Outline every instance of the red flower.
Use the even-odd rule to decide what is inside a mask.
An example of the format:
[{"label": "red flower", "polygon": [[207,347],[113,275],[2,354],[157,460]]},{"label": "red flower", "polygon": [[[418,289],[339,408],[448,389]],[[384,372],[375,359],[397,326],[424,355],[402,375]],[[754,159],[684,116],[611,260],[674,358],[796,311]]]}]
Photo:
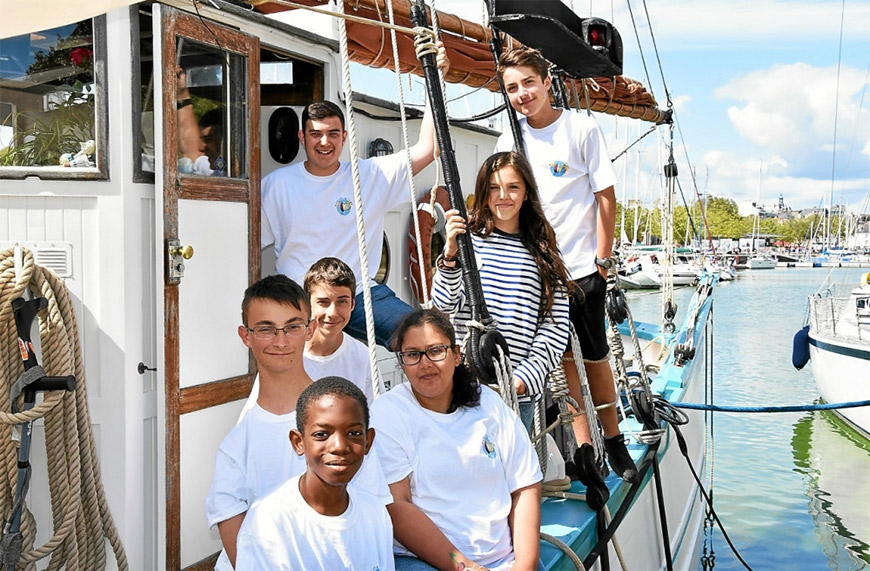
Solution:
[{"label": "red flower", "polygon": [[72,49],[69,53],[69,58],[75,65],[80,66],[90,61],[92,56],[92,49],[85,47],[79,47]]}]

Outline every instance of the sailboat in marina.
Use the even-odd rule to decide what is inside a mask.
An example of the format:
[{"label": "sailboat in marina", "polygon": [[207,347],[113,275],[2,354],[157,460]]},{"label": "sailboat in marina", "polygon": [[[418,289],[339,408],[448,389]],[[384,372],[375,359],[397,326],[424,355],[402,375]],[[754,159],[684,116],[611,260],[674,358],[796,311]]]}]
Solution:
[{"label": "sailboat in marina", "polygon": [[[807,324],[796,336],[796,350],[804,356],[795,362],[796,366],[809,358],[816,384],[823,399],[827,402],[850,402],[870,400],[870,272],[861,276],[858,284],[844,284],[820,288],[819,292],[810,296],[807,314]],[[841,408],[834,411],[855,427],[866,437],[870,438],[870,407]]]},{"label": "sailboat in marina", "polygon": [[752,204],[756,211],[753,220],[753,224],[749,257],[746,263],[746,268],[752,270],[772,269],[776,268],[776,259],[769,255],[761,254],[758,250],[758,243],[760,231],[760,198],[762,174],[762,163],[760,162],[759,168],[758,191],[758,202]]},{"label": "sailboat in marina", "polygon": [[[403,73],[422,74],[409,34],[412,2],[393,0],[399,61],[394,63],[385,0],[344,0],[342,9],[356,18],[347,22],[347,51],[336,38],[333,14],[324,28],[308,20],[303,6],[324,7],[317,0],[192,3],[181,0],[142,2],[112,0],[80,6],[73,12],[29,9],[26,17],[4,3],[0,73],[0,206],[9,224],[2,226],[4,290],[26,298],[49,291],[47,282],[29,281],[38,266],[59,277],[50,285],[69,294],[63,317],[80,336],[82,359],[51,354],[51,331],[38,343],[47,375],[72,369],[88,392],[89,416],[77,420],[92,431],[68,455],[91,446],[96,464],[85,481],[104,490],[102,504],[88,506],[89,568],[206,569],[222,546],[217,532],[206,527],[203,507],[218,444],[235,423],[256,374],[255,363],[237,338],[239,296],[249,284],[274,271],[274,258],[260,248],[260,178],[275,169],[305,159],[295,140],[301,105],[325,97],[355,112],[360,154],[373,155],[401,147],[402,100],[386,101],[346,88],[341,75],[345,58],[371,67],[397,67]],[[540,569],[606,568],[619,557],[632,569],[697,568],[704,508],[700,487],[705,471],[705,428],[702,413],[693,410],[673,424],[654,407],[665,401],[700,402],[705,400],[715,276],[698,273],[696,293],[679,316],[672,306],[673,273],[664,272],[661,323],[634,323],[629,313],[611,324],[613,341],[627,349],[613,364],[626,402],[620,423],[642,477],[634,486],[609,472],[606,510],[592,511],[584,500],[585,488],[579,481],[549,494],[542,506]],[[615,43],[601,43],[599,32],[616,30],[603,19],[577,17],[561,2],[493,1],[486,8],[502,39],[533,43],[523,33],[536,27],[560,39],[563,53],[608,70],[595,80],[599,90],[587,89],[589,76],[569,68],[562,81],[569,106],[668,126],[670,114],[632,80],[611,71],[621,53]],[[495,90],[490,26],[435,12],[451,63],[446,82]],[[48,556],[34,546],[67,519],[52,492],[61,486],[47,477],[57,446],[38,444],[54,417],[36,423],[32,463],[35,477],[28,493],[23,558]],[[219,176],[196,175],[184,154],[177,112],[192,105],[201,118],[212,108],[222,109],[224,146]],[[406,206],[388,214],[378,277],[405,300],[416,304],[406,244],[421,191]],[[456,169],[463,181],[473,180],[481,158],[489,155],[499,133],[474,118],[452,119],[449,134],[456,148]],[[378,373],[388,387],[404,382],[394,355],[378,348]],[[11,354],[8,380],[21,375],[18,343],[1,348]],[[431,189],[438,179],[434,167],[416,177],[417,189]],[[186,68],[191,99],[179,97],[177,66]],[[71,553],[72,534],[57,539],[57,560]],[[666,202],[672,203],[677,168],[669,164]],[[666,268],[674,266],[678,254],[666,246],[659,257]],[[431,264],[439,250],[433,239],[424,258]],[[11,492],[0,504],[12,512]],[[8,313],[0,328],[12,328]],[[420,111],[405,110],[413,122]],[[268,16],[282,11],[283,22]]]}]

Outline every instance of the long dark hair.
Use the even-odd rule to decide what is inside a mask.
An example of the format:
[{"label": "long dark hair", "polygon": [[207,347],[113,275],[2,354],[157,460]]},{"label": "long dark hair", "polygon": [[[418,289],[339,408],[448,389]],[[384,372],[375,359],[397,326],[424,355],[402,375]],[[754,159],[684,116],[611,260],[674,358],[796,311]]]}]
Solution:
[{"label": "long dark hair", "polygon": [[[431,325],[440,331],[449,341],[451,347],[456,347],[456,339],[455,330],[447,315],[436,309],[418,309],[409,314],[400,322],[391,339],[391,346],[397,350],[401,350],[404,337],[409,329],[427,324]],[[454,369],[452,397],[447,413],[452,412],[461,407],[477,407],[480,402],[480,384],[463,361],[462,362]]]},{"label": "long dark hair", "polygon": [[521,242],[531,254],[539,270],[542,284],[542,296],[539,308],[539,319],[552,314],[555,293],[559,288],[570,294],[574,288],[569,273],[559,253],[554,230],[544,215],[531,167],[523,155],[514,151],[497,153],[486,159],[480,169],[475,184],[474,206],[469,216],[468,227],[470,231],[485,237],[489,236],[495,227],[494,216],[488,206],[489,184],[492,174],[506,167],[513,167],[523,180],[526,188],[526,194],[519,213],[519,235]]}]

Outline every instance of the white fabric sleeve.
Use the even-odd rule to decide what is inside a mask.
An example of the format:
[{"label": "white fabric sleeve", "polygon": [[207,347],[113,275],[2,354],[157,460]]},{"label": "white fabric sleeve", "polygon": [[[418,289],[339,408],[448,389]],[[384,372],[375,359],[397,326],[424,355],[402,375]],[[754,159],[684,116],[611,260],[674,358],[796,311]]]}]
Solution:
[{"label": "white fabric sleeve", "polygon": [[270,213],[275,207],[274,200],[272,199],[271,186],[268,178],[262,180],[261,197],[261,249],[275,243],[275,234],[272,229],[270,218]]},{"label": "white fabric sleeve", "polygon": [[392,484],[402,480],[413,471],[411,459],[408,451],[412,450],[413,445],[408,439],[410,432],[404,428],[402,420],[405,416],[392,401],[397,399],[390,399],[389,393],[376,400],[372,408],[372,424],[376,430],[376,443],[382,470],[388,484]]},{"label": "white fabric sleeve", "polygon": [[388,188],[384,190],[384,202],[382,206],[384,211],[392,210],[408,203],[410,199],[409,187],[410,183],[410,169],[404,148],[403,149],[398,152],[386,156],[369,159],[372,168],[380,172],[383,177],[387,180]]},{"label": "white fabric sleeve", "polygon": [[[559,365],[568,342],[569,322],[569,308],[568,299],[564,291],[560,290],[555,293],[552,311],[552,316],[548,316],[539,324],[527,357],[520,362],[514,371],[514,375],[526,384],[528,396],[544,394],[546,379],[549,373]],[[531,312],[537,308],[529,308]]]},{"label": "white fabric sleeve", "polygon": [[537,455],[526,430],[518,416],[507,407],[498,395],[493,394],[491,400],[494,405],[500,428],[498,435],[500,449],[504,452],[502,459],[504,472],[510,493],[541,481],[543,477]]},{"label": "white fabric sleeve", "polygon": [[461,277],[461,269],[457,266],[455,269],[445,270],[438,268],[433,278],[433,282],[431,296],[435,307],[448,314],[456,314],[465,304],[465,295]]},{"label": "white fabric sleeve", "polygon": [[591,117],[592,124],[585,134],[581,139],[581,146],[584,158],[587,164],[590,183],[593,192],[599,192],[616,184],[616,177],[609,154],[607,150],[605,137],[599,125]]},{"label": "white fabric sleeve", "polygon": [[247,499],[245,470],[225,451],[223,445],[218,450],[216,457],[214,474],[206,500],[206,515],[209,528],[213,528],[219,523],[247,511],[249,506]]}]

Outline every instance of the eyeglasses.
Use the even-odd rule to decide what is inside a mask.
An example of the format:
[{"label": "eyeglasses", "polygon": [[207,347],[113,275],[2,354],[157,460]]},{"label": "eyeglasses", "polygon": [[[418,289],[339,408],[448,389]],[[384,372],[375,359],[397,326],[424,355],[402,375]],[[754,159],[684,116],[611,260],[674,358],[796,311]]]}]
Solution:
[{"label": "eyeglasses", "polygon": [[266,341],[276,337],[279,331],[283,332],[287,336],[292,337],[296,337],[304,335],[310,322],[310,321],[303,323],[294,323],[281,328],[272,326],[259,326],[252,328],[245,326],[245,329],[252,333],[255,339]]},{"label": "eyeglasses", "polygon": [[417,365],[421,361],[424,354],[432,362],[439,362],[446,359],[450,346],[448,345],[434,345],[423,351],[416,350],[406,351],[400,351],[396,353],[401,364],[407,366]]}]

